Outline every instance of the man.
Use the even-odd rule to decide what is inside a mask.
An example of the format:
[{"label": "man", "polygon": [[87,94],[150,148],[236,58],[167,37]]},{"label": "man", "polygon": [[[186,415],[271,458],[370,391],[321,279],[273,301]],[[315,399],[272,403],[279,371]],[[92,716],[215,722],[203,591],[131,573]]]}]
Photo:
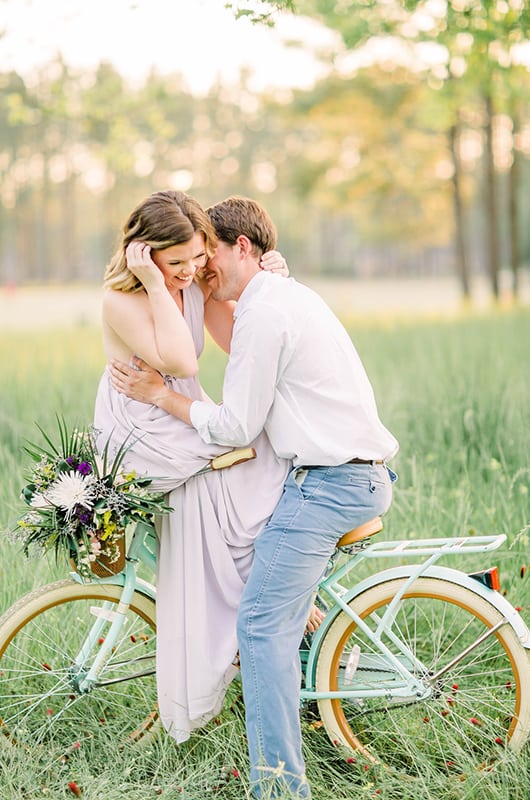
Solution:
[{"label": "man", "polygon": [[256,541],[253,566],[242,597],[238,621],[238,637],[254,795],[281,796],[282,786],[298,797],[311,797],[302,756],[299,714],[300,667],[298,649],[305,628],[313,592],[342,533],[387,510],[391,501],[391,480],[385,462],[397,452],[398,443],[378,418],[373,390],[357,353],[344,327],[316,293],[296,281],[265,273],[259,267],[260,254],[276,245],[276,229],[266,212],[253,200],[232,197],[208,209],[219,239],[215,254],[208,262],[205,274],[215,300],[237,300],[229,359],[224,380],[222,405],[190,400],[171,391],[151,374],[139,374],[121,364],[113,366],[114,386],[137,399],[152,402],[195,427],[204,441],[244,447],[264,428],[276,453],[294,462],[281,499],[269,522]]}]

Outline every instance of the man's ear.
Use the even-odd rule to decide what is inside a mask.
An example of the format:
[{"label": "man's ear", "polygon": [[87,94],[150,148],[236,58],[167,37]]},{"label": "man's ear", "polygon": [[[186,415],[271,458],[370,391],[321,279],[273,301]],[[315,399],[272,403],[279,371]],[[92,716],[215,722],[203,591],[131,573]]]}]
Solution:
[{"label": "man's ear", "polygon": [[250,240],[244,235],[240,235],[237,239],[236,243],[239,249],[239,252],[242,258],[246,258],[248,256],[252,254],[254,248]]}]

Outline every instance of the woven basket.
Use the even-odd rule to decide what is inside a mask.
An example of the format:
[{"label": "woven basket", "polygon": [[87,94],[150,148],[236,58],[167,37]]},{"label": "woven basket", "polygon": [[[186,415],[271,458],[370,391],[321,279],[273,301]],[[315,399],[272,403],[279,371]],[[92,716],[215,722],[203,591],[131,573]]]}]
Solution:
[{"label": "woven basket", "polygon": [[103,578],[120,573],[125,568],[126,543],[125,534],[124,532],[117,542],[119,553],[118,559],[112,562],[103,554],[90,564],[92,573],[98,577]]},{"label": "woven basket", "polygon": [[[90,561],[90,570],[96,577],[105,578],[119,573],[125,568],[126,544],[125,531],[117,541],[117,544],[119,552],[119,556],[117,560],[111,562],[107,556],[101,555],[94,561]],[[77,565],[74,558],[70,558],[70,564],[73,570],[77,572]]]}]

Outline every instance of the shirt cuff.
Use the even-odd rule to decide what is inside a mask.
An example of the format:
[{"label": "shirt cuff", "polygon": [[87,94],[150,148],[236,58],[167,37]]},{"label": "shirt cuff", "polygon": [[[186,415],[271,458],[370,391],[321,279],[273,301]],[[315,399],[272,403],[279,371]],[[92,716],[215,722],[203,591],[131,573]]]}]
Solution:
[{"label": "shirt cuff", "polygon": [[189,409],[191,424],[197,431],[202,440],[207,443],[213,443],[214,441],[211,436],[209,428],[209,422],[212,415],[216,411],[216,406],[210,402],[200,401],[193,401]]}]

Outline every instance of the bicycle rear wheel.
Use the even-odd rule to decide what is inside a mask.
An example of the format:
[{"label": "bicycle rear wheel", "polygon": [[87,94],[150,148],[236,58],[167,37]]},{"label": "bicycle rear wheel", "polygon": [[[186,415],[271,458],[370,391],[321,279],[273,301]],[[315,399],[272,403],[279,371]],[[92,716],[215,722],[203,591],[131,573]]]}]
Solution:
[{"label": "bicycle rear wheel", "polygon": [[125,742],[138,742],[157,727],[156,686],[154,674],[136,677],[141,670],[154,673],[156,644],[155,603],[149,598],[135,591],[119,637],[110,657],[101,670],[97,684],[86,694],[79,689],[79,681],[92,665],[104,639],[107,622],[89,651],[85,652],[81,666],[75,666],[75,661],[96,619],[110,617],[120,601],[122,587],[106,584],[80,585],[67,579],[43,587],[22,598],[0,618],[0,732],[13,744],[30,745],[39,744],[67,748],[82,740],[112,739]]},{"label": "bicycle rear wheel", "polygon": [[[400,679],[396,670],[345,612],[341,612],[331,626],[322,643],[316,669],[316,687],[318,691],[387,689],[387,696],[324,700],[318,702],[321,718],[332,742],[351,748],[365,758],[411,774],[425,773],[426,767],[460,774],[492,764],[505,746],[518,751],[527,740],[530,726],[530,664],[528,655],[510,625],[502,624],[496,632],[479,641],[480,637],[503,619],[502,614],[483,598],[470,590],[441,579],[419,578],[406,593],[394,611],[392,620],[381,640],[422,682],[426,690],[422,699],[411,693],[410,697],[397,697],[395,692]],[[404,583],[404,579],[395,579],[375,586],[353,599],[350,605],[373,630]],[[403,643],[412,657],[399,650],[399,643]]]}]

